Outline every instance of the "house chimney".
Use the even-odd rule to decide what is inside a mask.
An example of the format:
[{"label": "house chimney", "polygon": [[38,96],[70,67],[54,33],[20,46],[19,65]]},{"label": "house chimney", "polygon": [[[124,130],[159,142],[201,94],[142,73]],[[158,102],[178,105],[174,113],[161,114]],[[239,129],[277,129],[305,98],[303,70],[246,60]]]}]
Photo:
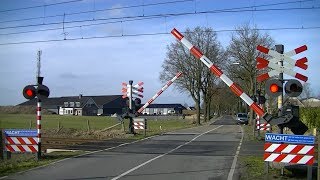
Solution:
[{"label": "house chimney", "polygon": [[81,94],[79,94],[79,99],[81,99],[83,95]]}]

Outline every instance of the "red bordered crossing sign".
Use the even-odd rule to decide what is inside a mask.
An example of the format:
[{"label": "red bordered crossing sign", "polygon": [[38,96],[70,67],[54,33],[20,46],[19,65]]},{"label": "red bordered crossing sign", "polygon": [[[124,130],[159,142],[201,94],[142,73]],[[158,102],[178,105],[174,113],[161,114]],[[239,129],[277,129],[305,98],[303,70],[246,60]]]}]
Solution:
[{"label": "red bordered crossing sign", "polygon": [[[300,58],[302,59],[295,60],[291,58],[293,56],[307,50],[307,46],[305,45],[283,54],[278,53],[277,51],[271,50],[263,46],[259,45],[258,44],[257,49],[257,50],[273,57],[269,60],[259,57],[257,57],[257,67],[258,69],[262,69],[268,67],[270,67],[272,70],[269,72],[258,76],[257,79],[260,82],[265,80],[279,73],[284,73],[288,75],[296,78],[305,82],[308,80],[308,77],[294,71],[293,70],[294,67],[298,67],[302,69],[306,70],[308,67],[307,63],[308,61],[306,57]],[[284,61],[284,65],[283,66],[276,64],[280,61]]]}]

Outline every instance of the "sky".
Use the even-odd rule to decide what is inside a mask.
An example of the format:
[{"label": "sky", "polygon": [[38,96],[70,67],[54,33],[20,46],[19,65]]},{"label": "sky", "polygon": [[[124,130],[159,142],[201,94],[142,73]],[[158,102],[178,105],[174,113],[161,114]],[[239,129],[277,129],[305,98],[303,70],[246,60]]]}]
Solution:
[{"label": "sky", "polygon": [[[226,0],[106,0],[33,0],[26,1],[15,0],[0,0],[0,105],[16,105],[25,101],[22,92],[24,86],[36,83],[37,63],[37,52],[41,49],[41,74],[44,78],[43,84],[50,88],[50,97],[75,96],[81,94],[85,96],[121,94],[122,83],[133,79],[133,84],[144,82],[143,104],[147,101],[166,84],[159,80],[159,75],[162,70],[162,65],[166,56],[167,46],[176,40],[169,32],[174,28],[181,31],[198,26],[211,28],[217,31],[218,39],[224,48],[228,46],[234,29],[245,24],[261,29],[261,33],[269,33],[277,44],[283,44],[286,52],[307,44],[308,50],[292,58],[297,59],[307,56],[309,68],[305,70],[296,68],[293,70],[309,77],[308,81],[315,95],[320,95],[320,65],[319,61],[320,53],[319,49],[320,35],[320,0],[304,0],[300,1],[290,0],[273,1],[261,0],[236,1]],[[178,103],[194,106],[192,98],[186,93],[182,93],[175,89],[174,84],[158,97],[154,103]],[[228,10],[228,12],[221,12],[221,10]]]}]

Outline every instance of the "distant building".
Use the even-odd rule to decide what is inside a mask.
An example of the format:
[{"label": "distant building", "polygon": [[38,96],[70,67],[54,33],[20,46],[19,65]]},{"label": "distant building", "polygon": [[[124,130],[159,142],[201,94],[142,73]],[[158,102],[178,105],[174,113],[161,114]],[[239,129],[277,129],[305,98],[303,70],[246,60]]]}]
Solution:
[{"label": "distant building", "polygon": [[143,113],[141,114],[148,115],[167,115],[178,114],[182,114],[182,110],[186,109],[185,107],[180,104],[151,104],[141,112]]},{"label": "distant building", "polygon": [[[118,95],[96,96],[84,96],[80,94],[79,96],[54,97],[42,100],[42,108],[52,112],[52,113],[62,115],[94,116],[97,115],[109,115],[117,113],[120,114],[122,113],[122,108],[126,107],[126,101],[122,97],[122,95]],[[18,106],[35,106],[37,102],[37,99],[33,99],[20,104]]]},{"label": "distant building", "polygon": [[285,102],[289,101],[291,104],[301,107],[320,107],[320,99],[318,98],[313,97],[301,99],[299,99],[295,97],[287,99],[287,101],[285,101]]},{"label": "distant building", "polygon": [[[115,95],[93,96],[84,96],[80,94],[79,96],[54,97],[53,97],[42,100],[42,108],[47,110],[53,113],[53,114],[66,115],[88,116],[105,115],[122,114],[123,108],[127,107],[126,103],[126,99],[122,99],[122,95]],[[182,110],[187,109],[180,104],[150,104],[141,114],[154,115],[161,115],[178,114],[182,114]],[[37,99],[33,99],[22,103],[17,106],[36,106]]]}]

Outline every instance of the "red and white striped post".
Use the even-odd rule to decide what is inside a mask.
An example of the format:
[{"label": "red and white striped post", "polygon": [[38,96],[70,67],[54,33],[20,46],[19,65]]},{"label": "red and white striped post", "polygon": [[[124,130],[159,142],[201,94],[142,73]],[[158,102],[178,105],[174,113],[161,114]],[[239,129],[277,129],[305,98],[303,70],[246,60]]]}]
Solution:
[{"label": "red and white striped post", "polygon": [[222,81],[228,85],[233,92],[234,93],[247,103],[253,111],[255,111],[261,118],[264,114],[264,111],[245,93],[243,91],[239,86],[230,79],[216,66],[196,47],[189,42],[179,31],[174,28],[171,32],[183,45],[187,47],[194,56],[199,59],[209,68],[211,72],[221,79]]},{"label": "red and white striped post", "polygon": [[41,101],[38,97],[37,106],[37,131],[38,143],[38,147],[37,158],[40,159],[41,157]]},{"label": "red and white striped post", "polygon": [[171,85],[174,81],[182,75],[182,72],[180,72],[178,73],[161,88],[149,101],[148,99],[148,102],[138,110],[138,113],[140,113],[148,106],[161,94]]}]

